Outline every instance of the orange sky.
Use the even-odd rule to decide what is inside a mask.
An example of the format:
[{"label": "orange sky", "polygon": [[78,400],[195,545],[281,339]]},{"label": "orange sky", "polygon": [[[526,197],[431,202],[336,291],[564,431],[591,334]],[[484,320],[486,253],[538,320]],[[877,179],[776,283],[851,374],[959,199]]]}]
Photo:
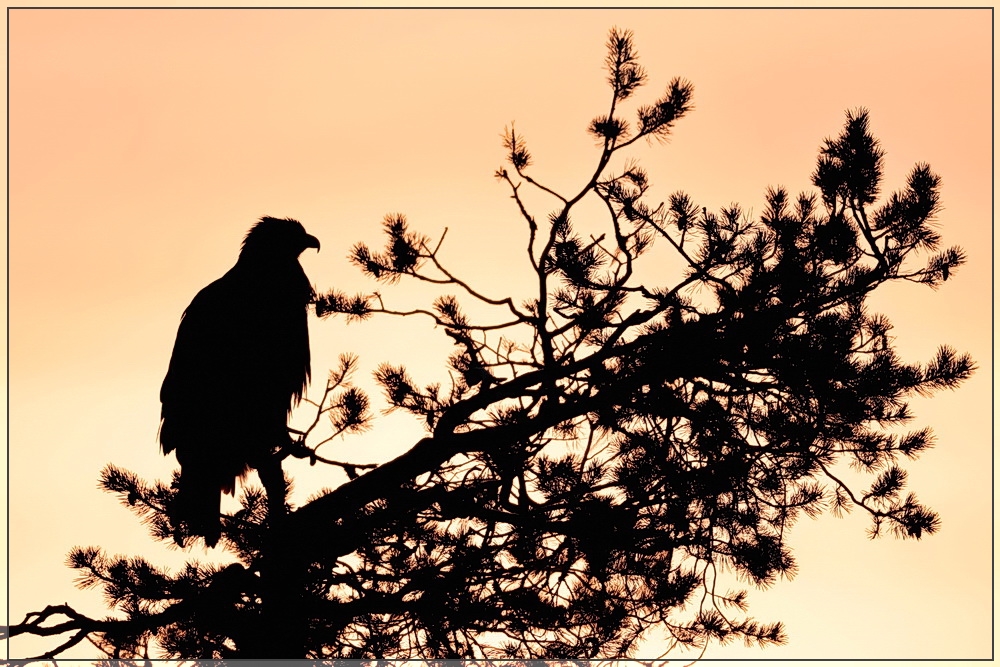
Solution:
[{"label": "orange sky", "polygon": [[[890,291],[873,304],[893,318],[899,349],[908,361],[927,361],[941,342],[971,353],[982,370],[959,390],[913,402],[918,424],[934,426],[940,444],[909,468],[911,489],[944,517],[942,531],[919,542],[866,539],[864,517],[801,519],[792,538],[801,573],[765,592],[751,592],[751,613],[760,620],[785,620],[791,641],[781,649],[711,648],[707,658],[983,658],[991,652],[991,80],[991,12],[982,10],[9,10],[9,313],[10,615],[13,622],[49,603],[70,602],[83,612],[104,613],[100,593],[75,589],[63,558],[73,545],[100,545],[112,553],[145,554],[157,563],[181,564],[188,554],[152,544],[132,515],[95,487],[99,469],[109,461],[150,478],[166,478],[174,464],[157,450],[158,392],[181,312],[197,290],[230,268],[245,230],[262,214],[296,217],[322,242],[323,252],[303,254],[303,267],[319,289],[374,290],[344,259],[354,241],[378,243],[381,217],[399,211],[432,238],[449,228],[443,257],[456,271],[492,296],[525,289],[522,230],[507,193],[491,176],[502,160],[499,134],[513,119],[530,144],[538,175],[557,188],[579,186],[598,152],[585,125],[607,106],[603,46],[610,26],[630,28],[651,81],[639,101],[651,101],[674,75],[695,83],[694,112],[678,123],[671,142],[636,149],[661,197],[681,188],[711,210],[735,201],[759,213],[767,185],[807,189],[820,141],[840,131],[845,109],[866,106],[887,154],[884,193],[899,188],[913,163],[926,160],[943,179],[940,223],[946,244],[966,247],[969,264],[937,292],[911,284]],[[407,363],[420,379],[439,376],[452,342],[423,322],[385,319],[348,327],[340,320],[312,321],[314,376],[321,380],[341,351],[361,355],[363,385],[379,362]],[[367,436],[345,442],[340,453],[357,461],[384,461],[420,436],[419,424],[392,414]],[[299,501],[320,485],[338,484],[339,472],[293,466]],[[416,304],[416,290],[384,290],[393,303]],[[14,643],[12,658],[22,656],[38,644]]]}]

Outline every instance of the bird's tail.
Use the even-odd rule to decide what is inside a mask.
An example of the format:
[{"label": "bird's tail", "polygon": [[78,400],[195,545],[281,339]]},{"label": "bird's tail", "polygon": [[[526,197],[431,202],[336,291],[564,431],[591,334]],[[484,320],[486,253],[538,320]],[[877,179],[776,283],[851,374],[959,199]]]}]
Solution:
[{"label": "bird's tail", "polygon": [[[190,464],[182,466],[176,503],[176,518],[186,529],[185,534],[203,536],[207,547],[215,547],[221,534],[220,514],[221,510],[221,492],[217,476],[200,466]],[[177,532],[175,538],[179,545],[183,541],[181,533]]]}]

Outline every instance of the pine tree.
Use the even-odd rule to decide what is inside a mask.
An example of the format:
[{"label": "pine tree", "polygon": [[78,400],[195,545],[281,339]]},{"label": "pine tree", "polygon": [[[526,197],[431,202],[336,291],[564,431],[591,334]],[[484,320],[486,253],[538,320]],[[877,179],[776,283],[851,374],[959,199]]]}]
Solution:
[{"label": "pine tree", "polygon": [[[412,230],[404,215],[386,216],[384,250],[355,245],[351,257],[360,270],[379,282],[423,281],[449,291],[421,310],[394,311],[377,291],[350,296],[334,289],[316,298],[316,315],[354,320],[393,315],[430,318],[455,346],[447,361],[451,386],[419,383],[404,367],[382,365],[375,375],[389,405],[420,419],[428,434],[395,460],[376,466],[327,459],[318,448],[338,434],[363,431],[372,420],[369,396],[348,381],[357,359],[347,354],[330,377],[313,425],[277,457],[299,456],[346,471],[348,482],[274,516],[261,489],[246,488],[238,512],[223,518],[222,542],[239,560],[224,568],[193,563],[173,574],[139,557],[108,557],[99,547],[75,548],[68,559],[84,586],[101,586],[115,616],[92,620],[61,604],[30,615],[9,633],[68,637],[48,658],[87,638],[113,658],[606,658],[632,656],[650,628],[667,629],[678,646],[739,639],[767,646],[785,641],[781,622],[761,623],[746,615],[745,593],[715,591],[707,573],[723,564],[762,587],[797,567],[785,539],[796,516],[859,509],[871,516],[871,533],[918,539],[937,530],[941,519],[907,490],[904,464],[934,443],[930,428],[908,430],[908,397],[956,387],[975,370],[971,359],[944,345],[927,364],[903,362],[894,350],[889,319],[867,308],[868,297],[884,284],[906,281],[936,288],[966,259],[960,247],[944,249],[932,223],[939,210],[939,178],[926,164],[915,165],[902,189],[881,199],[883,153],[865,110],[849,111],[841,134],[823,141],[813,179],[817,194],[768,189],[764,212],[756,218],[735,205],[714,212],[678,190],[662,203],[651,202],[648,174],[633,160],[614,170],[613,159],[641,140],[664,139],[692,108],[693,85],[675,78],[653,104],[634,106],[631,98],[647,82],[629,32],[613,29],[607,42],[610,107],[587,128],[602,149],[591,177],[576,193],[560,193],[535,179],[526,140],[511,127],[504,131],[505,165],[494,174],[513,199],[538,297],[525,303],[484,295],[440,261],[441,241]],[[100,483],[136,512],[158,540],[172,541],[175,488],[108,465]],[[571,216],[584,199],[603,203],[605,232],[584,238]],[[664,245],[682,266],[679,279],[659,284],[636,277],[658,274],[649,249]],[[524,199],[532,189],[556,202],[548,217],[537,218]],[[497,315],[480,323],[465,314],[469,303],[490,308]],[[333,430],[321,433],[324,414]]]}]

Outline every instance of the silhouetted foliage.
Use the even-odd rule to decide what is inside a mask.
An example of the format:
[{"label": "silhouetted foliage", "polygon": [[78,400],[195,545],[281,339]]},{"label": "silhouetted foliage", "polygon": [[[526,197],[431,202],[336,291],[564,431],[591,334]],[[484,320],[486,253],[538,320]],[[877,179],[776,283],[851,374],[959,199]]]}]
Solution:
[{"label": "silhouetted foliage", "polygon": [[[867,296],[886,283],[908,281],[937,287],[965,261],[961,248],[942,250],[932,222],[938,210],[938,177],[925,165],[915,166],[904,188],[879,202],[883,154],[864,110],[850,111],[842,134],[823,142],[813,179],[819,194],[767,190],[764,212],[756,218],[735,205],[712,212],[679,191],[663,203],[650,202],[648,175],[633,161],[614,171],[611,158],[641,139],[662,139],[692,108],[693,85],[674,79],[660,98],[629,113],[622,109],[646,80],[629,33],[613,29],[607,46],[611,107],[587,128],[601,148],[592,177],[574,193],[560,193],[536,180],[526,142],[511,126],[504,134],[507,163],[495,176],[510,191],[527,237],[527,265],[538,295],[524,303],[486,296],[445,267],[428,237],[412,230],[403,214],[386,217],[384,250],[355,245],[350,258],[365,274],[384,283],[425,280],[449,291],[421,310],[394,311],[377,292],[352,296],[333,290],[315,298],[319,317],[343,314],[350,320],[396,315],[431,318],[454,343],[447,386],[419,381],[404,368],[383,364],[375,374],[389,405],[418,417],[429,433],[396,459],[377,467],[323,458],[318,448],[337,434],[362,431],[371,420],[368,398],[348,381],[355,359],[344,356],[294,454],[344,469],[351,480],[316,496],[275,523],[259,488],[244,488],[241,511],[223,518],[221,542],[238,561],[222,569],[193,563],[171,574],[139,558],[109,558],[99,548],[75,549],[69,558],[85,586],[100,586],[118,615],[114,620],[87,619],[67,607],[50,607],[25,619],[13,633],[73,634],[64,646],[89,638],[110,656],[374,658],[602,658],[632,656],[648,629],[666,629],[678,645],[699,647],[711,640],[771,644],[785,641],[781,623],[758,623],[746,615],[745,592],[716,590],[717,570],[728,566],[752,585],[766,586],[797,567],[785,539],[796,516],[861,509],[872,517],[872,533],[918,538],[939,528],[939,517],[906,491],[903,463],[934,443],[929,428],[908,431],[907,397],[955,387],[974,371],[971,359],[945,346],[926,364],[903,362],[894,351],[889,320],[866,307]],[[148,523],[155,538],[168,541],[171,488],[108,465],[101,482]],[[637,268],[656,244],[674,254],[682,273],[673,283],[639,280]],[[578,233],[570,215],[585,197],[604,203],[605,231],[593,237]],[[556,205],[547,218],[536,219],[521,195],[528,188],[549,195]],[[465,314],[463,302],[491,306],[498,315],[481,323]],[[332,436],[313,429],[329,414]]]}]

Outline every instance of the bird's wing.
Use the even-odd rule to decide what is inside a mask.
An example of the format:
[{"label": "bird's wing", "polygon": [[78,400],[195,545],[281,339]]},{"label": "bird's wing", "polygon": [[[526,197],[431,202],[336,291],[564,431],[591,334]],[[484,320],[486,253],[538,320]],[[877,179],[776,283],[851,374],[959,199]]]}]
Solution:
[{"label": "bird's wing", "polygon": [[309,375],[310,361],[306,307],[299,280],[305,278],[296,262],[289,276],[261,275],[234,269],[199,292],[182,318],[169,367],[161,389],[162,414],[161,439],[165,453],[172,451],[176,445],[172,440],[203,441],[207,436],[241,440],[273,440],[286,435],[285,424],[291,405],[301,396]]},{"label": "bird's wing", "polygon": [[220,403],[224,403],[234,383],[239,383],[240,350],[240,332],[246,329],[241,306],[231,278],[228,274],[203,289],[197,294],[182,316],[170,361],[160,392],[162,420],[161,441],[167,454],[180,442],[189,441],[198,432],[203,433],[217,411]]}]

